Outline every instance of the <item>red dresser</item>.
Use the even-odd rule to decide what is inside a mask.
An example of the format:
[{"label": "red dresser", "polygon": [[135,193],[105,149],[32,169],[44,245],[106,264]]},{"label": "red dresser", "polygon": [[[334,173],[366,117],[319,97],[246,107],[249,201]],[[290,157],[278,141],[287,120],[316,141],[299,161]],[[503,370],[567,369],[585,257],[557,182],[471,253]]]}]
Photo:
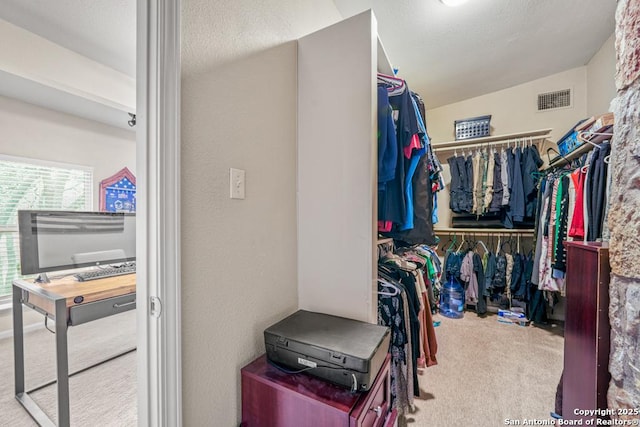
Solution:
[{"label": "red dresser", "polygon": [[576,409],[584,410],[607,409],[606,396],[610,378],[608,370],[610,338],[609,309],[609,280],[610,270],[607,244],[592,242],[564,242],[567,250],[566,299],[563,392],[563,416],[565,420],[595,419],[595,416],[582,416],[575,413]]},{"label": "red dresser", "polygon": [[389,413],[390,395],[389,357],[388,355],[369,392],[352,394],[350,391],[303,373],[299,374],[287,374],[268,364],[264,355],[241,369],[242,393],[242,427],[255,427],[386,427],[396,425],[396,411]]}]

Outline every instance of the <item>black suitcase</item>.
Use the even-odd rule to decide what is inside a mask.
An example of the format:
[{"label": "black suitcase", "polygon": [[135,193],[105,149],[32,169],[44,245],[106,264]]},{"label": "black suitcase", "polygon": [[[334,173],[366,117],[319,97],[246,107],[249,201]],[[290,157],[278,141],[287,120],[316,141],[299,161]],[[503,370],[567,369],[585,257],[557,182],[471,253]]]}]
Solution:
[{"label": "black suitcase", "polygon": [[309,374],[355,391],[367,391],[371,386],[384,361],[389,348],[390,332],[387,327],[320,313],[301,310],[266,329],[264,335],[267,358],[273,363],[294,372],[304,371]]}]

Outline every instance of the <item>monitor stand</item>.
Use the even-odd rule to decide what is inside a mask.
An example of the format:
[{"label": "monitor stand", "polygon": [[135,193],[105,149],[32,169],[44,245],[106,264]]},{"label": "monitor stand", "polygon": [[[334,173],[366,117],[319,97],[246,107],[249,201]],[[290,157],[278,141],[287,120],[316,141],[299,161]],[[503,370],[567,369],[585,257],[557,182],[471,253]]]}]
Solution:
[{"label": "monitor stand", "polygon": [[46,273],[40,273],[35,280],[35,283],[50,283],[50,279],[48,277]]}]

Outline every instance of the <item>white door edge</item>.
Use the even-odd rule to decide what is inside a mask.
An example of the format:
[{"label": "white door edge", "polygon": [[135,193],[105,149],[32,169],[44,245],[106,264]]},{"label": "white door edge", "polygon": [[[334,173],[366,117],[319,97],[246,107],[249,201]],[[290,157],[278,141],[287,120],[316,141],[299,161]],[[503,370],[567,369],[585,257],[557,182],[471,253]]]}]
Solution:
[{"label": "white door edge", "polygon": [[[182,426],[180,290],[180,0],[137,0],[137,150],[137,213],[138,217],[137,238],[137,342],[138,426]],[[156,311],[152,313],[150,299],[156,298]],[[157,313],[158,299],[162,308],[161,313]]]}]

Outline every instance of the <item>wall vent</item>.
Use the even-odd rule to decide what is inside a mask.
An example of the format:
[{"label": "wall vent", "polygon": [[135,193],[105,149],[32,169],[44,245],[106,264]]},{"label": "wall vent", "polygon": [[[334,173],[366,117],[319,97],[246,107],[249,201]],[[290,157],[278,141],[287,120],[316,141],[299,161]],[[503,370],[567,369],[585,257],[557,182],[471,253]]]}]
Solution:
[{"label": "wall vent", "polygon": [[561,108],[571,107],[571,88],[552,92],[538,94],[537,111],[544,111]]}]

